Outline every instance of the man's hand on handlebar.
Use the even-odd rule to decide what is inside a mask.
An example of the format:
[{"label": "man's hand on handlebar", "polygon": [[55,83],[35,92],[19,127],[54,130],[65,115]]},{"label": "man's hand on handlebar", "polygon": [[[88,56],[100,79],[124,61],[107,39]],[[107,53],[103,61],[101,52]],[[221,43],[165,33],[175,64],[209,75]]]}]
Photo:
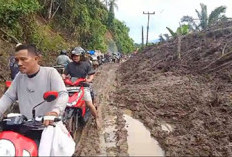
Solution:
[{"label": "man's hand on handlebar", "polygon": [[92,82],[92,79],[87,79],[89,78],[85,79],[85,82],[90,83]]},{"label": "man's hand on handlebar", "polygon": [[[46,126],[51,125],[52,125],[54,121],[52,120],[44,120],[43,124]],[[53,116],[57,117],[59,115],[55,112],[49,112],[45,115],[48,116]]]},{"label": "man's hand on handlebar", "polygon": [[70,75],[68,75],[62,74],[62,79],[64,80],[68,78],[71,78]]}]

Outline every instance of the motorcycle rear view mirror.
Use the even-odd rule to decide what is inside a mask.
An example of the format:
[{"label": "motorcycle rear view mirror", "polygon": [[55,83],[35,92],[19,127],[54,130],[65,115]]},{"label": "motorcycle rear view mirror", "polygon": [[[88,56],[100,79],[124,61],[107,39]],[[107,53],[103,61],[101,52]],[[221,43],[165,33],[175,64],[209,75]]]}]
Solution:
[{"label": "motorcycle rear view mirror", "polygon": [[58,96],[58,92],[56,91],[48,91],[44,93],[43,98],[45,100],[33,107],[32,112],[33,118],[35,118],[35,108],[39,106],[46,101],[49,102],[54,101]]},{"label": "motorcycle rear view mirror", "polygon": [[49,91],[45,93],[44,93],[43,97],[45,101],[50,102],[55,100],[58,96],[58,92],[56,91]]},{"label": "motorcycle rear view mirror", "polygon": [[6,87],[9,88],[12,82],[10,81],[6,81],[5,84]]}]

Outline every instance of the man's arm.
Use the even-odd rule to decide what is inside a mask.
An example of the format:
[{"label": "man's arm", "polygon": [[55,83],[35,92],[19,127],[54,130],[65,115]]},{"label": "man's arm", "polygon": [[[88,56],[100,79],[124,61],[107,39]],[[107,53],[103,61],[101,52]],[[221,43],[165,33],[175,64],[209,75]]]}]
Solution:
[{"label": "man's arm", "polygon": [[68,64],[65,68],[64,73],[61,75],[63,80],[66,78],[69,73],[69,62]]},{"label": "man's arm", "polygon": [[53,90],[59,92],[59,95],[56,101],[56,103],[52,108],[52,112],[56,112],[58,115],[62,113],[64,111],[68,101],[68,94],[64,83],[59,73],[54,69],[52,72],[51,83],[51,90]]},{"label": "man's arm", "polygon": [[12,82],[11,86],[8,89],[1,98],[0,101],[0,117],[2,117],[5,112],[11,105],[16,99],[17,98],[16,89],[16,81],[18,80],[17,78],[19,77],[16,77]]},{"label": "man's arm", "polygon": [[93,78],[94,78],[94,74],[90,75],[88,75],[86,79],[86,82],[90,82],[88,83],[92,82]]},{"label": "man's arm", "polygon": [[68,55],[67,57],[68,63],[70,63],[72,61],[69,57]]},{"label": "man's arm", "polygon": [[92,81],[94,77],[95,71],[91,65],[89,64],[87,64],[87,75],[86,82],[90,82],[88,83],[92,82]]}]

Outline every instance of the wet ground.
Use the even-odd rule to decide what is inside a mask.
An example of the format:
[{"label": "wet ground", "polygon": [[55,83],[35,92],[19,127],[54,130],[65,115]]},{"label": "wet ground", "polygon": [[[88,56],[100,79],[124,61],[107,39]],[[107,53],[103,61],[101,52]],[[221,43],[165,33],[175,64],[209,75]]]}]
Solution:
[{"label": "wet ground", "polygon": [[99,68],[95,78],[93,86],[97,94],[98,111],[101,119],[102,125],[102,130],[99,132],[94,124],[93,119],[89,121],[83,130],[80,142],[78,143],[76,155],[86,156],[128,156],[141,155],[164,156],[164,152],[157,141],[151,135],[149,129],[144,126],[140,120],[133,117],[133,112],[123,107],[116,103],[115,96],[115,92],[119,89],[116,80],[116,71],[120,64],[107,64]]},{"label": "wet ground", "polygon": [[[134,118],[140,119],[159,143],[161,147],[165,152],[165,155],[172,156],[232,156],[232,136],[231,132],[232,128],[232,71],[232,22],[230,22],[224,25],[198,33],[193,33],[182,38],[180,43],[177,39],[173,39],[168,42],[148,47],[142,52],[134,56],[129,60],[121,65],[117,73],[117,80],[119,88],[115,94],[117,102],[122,108],[132,109]],[[181,47],[178,55],[178,47]]]},{"label": "wet ground", "polygon": [[124,113],[124,118],[126,121],[126,127],[128,134],[127,140],[128,146],[128,152],[129,156],[164,156],[164,152],[161,148],[157,141],[151,136],[150,132],[140,121],[135,119],[129,115],[125,114]]}]

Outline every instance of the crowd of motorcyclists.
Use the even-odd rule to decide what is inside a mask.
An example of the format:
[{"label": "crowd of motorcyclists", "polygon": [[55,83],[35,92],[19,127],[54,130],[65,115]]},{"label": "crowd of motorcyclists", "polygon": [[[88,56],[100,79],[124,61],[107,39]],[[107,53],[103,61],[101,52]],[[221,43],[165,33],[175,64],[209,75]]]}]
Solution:
[{"label": "crowd of motorcyclists", "polygon": [[[27,44],[18,44],[15,49],[15,53],[12,57],[9,63],[11,70],[11,76],[12,82],[10,86],[3,95],[0,99],[0,118],[4,116],[7,109],[17,100],[18,102],[20,113],[28,118],[34,118],[31,111],[36,110],[36,116],[53,116],[57,117],[63,115],[68,99],[68,94],[63,80],[68,77],[74,82],[78,78],[85,78],[84,87],[84,94],[83,99],[90,110],[92,115],[94,116],[97,128],[100,129],[102,124],[99,121],[96,104],[94,98],[94,93],[91,87],[91,84],[93,80],[96,69],[103,64],[112,62],[119,63],[121,58],[122,58],[122,54],[118,52],[117,53],[99,54],[94,53],[94,51],[87,51],[80,47],[76,47],[70,52],[65,50],[61,50],[59,55],[56,60],[54,67],[44,67],[39,64],[40,59],[41,55],[37,49],[35,45]],[[57,91],[59,95],[56,101],[46,102],[42,102],[47,104],[42,107],[38,107],[35,109],[35,105],[38,104],[43,96],[47,91]],[[46,120],[43,122],[45,126],[53,125],[53,120]]]},{"label": "crowd of motorcyclists", "polygon": [[[88,61],[94,69],[95,69],[101,65],[105,63],[120,63],[121,59],[123,56],[120,52],[116,52],[103,54],[99,54],[91,53],[94,51],[86,51],[84,50],[81,55],[82,55],[81,60],[83,60]],[[66,66],[72,60],[68,57],[70,56],[66,50],[61,50],[60,54],[57,58],[56,62],[56,66],[62,65],[60,66]],[[72,53],[71,51],[70,53]]]}]

